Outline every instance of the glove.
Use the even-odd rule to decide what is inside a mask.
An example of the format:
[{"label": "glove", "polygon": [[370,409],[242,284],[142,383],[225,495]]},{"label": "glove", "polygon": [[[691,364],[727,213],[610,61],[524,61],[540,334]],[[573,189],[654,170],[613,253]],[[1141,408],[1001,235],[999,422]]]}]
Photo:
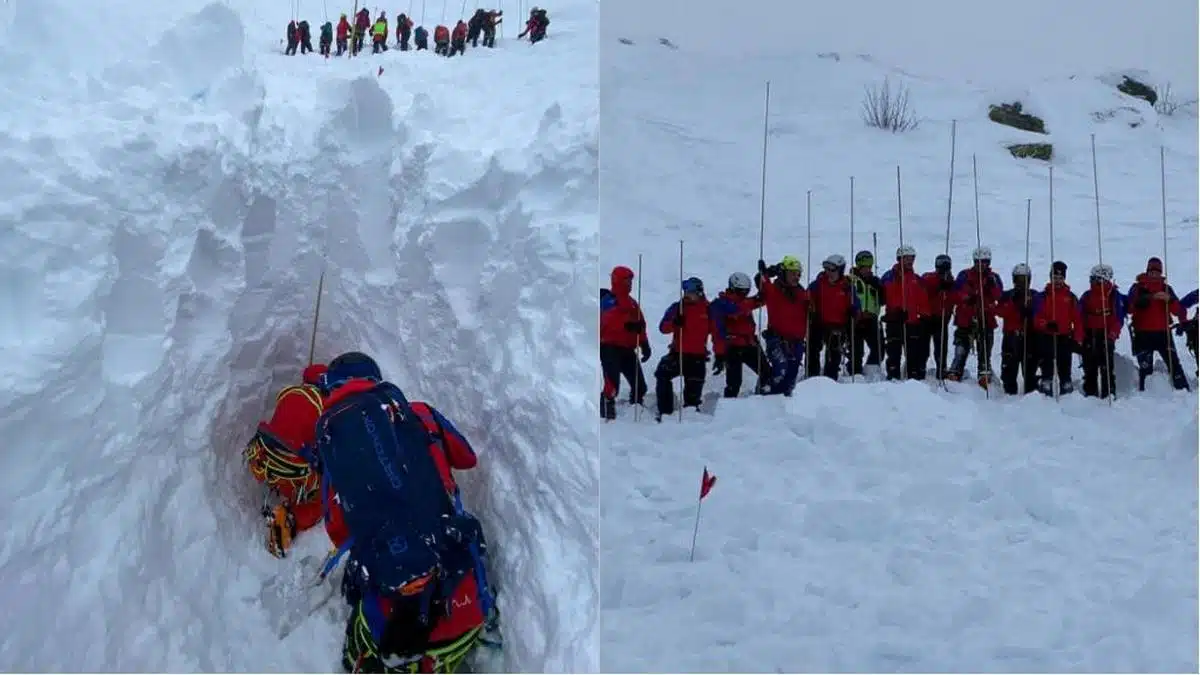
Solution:
[{"label": "glove", "polygon": [[1173,330],[1175,334],[1181,336],[1185,334],[1190,325],[1194,324],[1194,322],[1180,322],[1175,325]]},{"label": "glove", "polygon": [[641,349],[641,362],[644,363],[648,361],[651,357],[651,347],[649,343],[644,343],[640,345]]},{"label": "glove", "polygon": [[1045,325],[1046,331],[1052,333],[1057,332],[1058,328],[1058,324],[1054,321],[1048,321]]},{"label": "glove", "polygon": [[907,322],[908,318],[908,313],[905,309],[901,309],[893,312],[893,317],[894,321],[902,323]]},{"label": "glove", "polygon": [[1019,305],[1018,309],[1021,317],[1026,320],[1031,319],[1033,314],[1031,306],[1027,305]]},{"label": "glove", "polygon": [[639,333],[645,329],[646,325],[644,321],[640,320],[630,321],[625,323],[624,326],[627,331],[631,333]]},{"label": "glove", "polygon": [[953,280],[947,279],[942,279],[940,282],[939,287],[942,292],[948,292],[953,290],[953,286],[954,284]]},{"label": "glove", "polygon": [[725,367],[725,356],[716,356],[714,362],[712,373],[714,375],[719,375],[724,371]]},{"label": "glove", "polygon": [[268,528],[267,541],[267,549],[274,556],[278,558],[284,558],[296,535],[296,522],[294,516],[286,505],[280,504],[269,510],[264,510],[264,516],[267,521]]},{"label": "glove", "polygon": [[684,324],[684,320],[681,312],[676,312],[672,322],[675,327],[681,328]]},{"label": "glove", "polygon": [[1081,356],[1084,355],[1083,345],[1078,342],[1071,340],[1070,344],[1073,352],[1076,354]]}]

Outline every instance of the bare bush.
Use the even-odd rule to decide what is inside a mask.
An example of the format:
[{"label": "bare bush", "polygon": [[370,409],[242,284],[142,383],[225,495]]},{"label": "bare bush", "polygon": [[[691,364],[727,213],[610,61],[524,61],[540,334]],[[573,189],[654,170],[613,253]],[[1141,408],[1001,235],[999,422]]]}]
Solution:
[{"label": "bare bush", "polygon": [[1170,83],[1167,83],[1158,93],[1158,97],[1155,103],[1154,108],[1159,115],[1166,116],[1173,116],[1180,112],[1186,112],[1190,111],[1194,114],[1197,110],[1197,99],[1183,100],[1178,99],[1172,90]]},{"label": "bare bush", "polygon": [[915,130],[919,125],[919,121],[909,104],[909,90],[901,84],[895,92],[887,78],[881,84],[873,88],[867,86],[862,104],[862,119],[868,126],[897,133]]}]

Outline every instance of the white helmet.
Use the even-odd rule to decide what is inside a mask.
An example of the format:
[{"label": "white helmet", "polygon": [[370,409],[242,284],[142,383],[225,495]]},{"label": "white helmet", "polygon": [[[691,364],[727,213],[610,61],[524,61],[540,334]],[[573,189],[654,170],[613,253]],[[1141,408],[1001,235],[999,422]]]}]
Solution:
[{"label": "white helmet", "polygon": [[897,259],[904,257],[916,257],[916,249],[910,245],[902,245],[896,249],[896,255]]},{"label": "white helmet", "polygon": [[846,264],[846,260],[842,255],[834,253],[830,255],[823,261],[823,265],[832,266],[844,271]]},{"label": "white helmet", "polygon": [[1032,269],[1025,263],[1017,263],[1012,270],[1012,277],[1032,277]]},{"label": "white helmet", "polygon": [[984,246],[980,246],[975,248],[972,255],[975,262],[986,260],[990,261],[992,257],[992,253],[990,247]]},{"label": "white helmet", "polygon": [[1100,279],[1111,283],[1113,281],[1114,273],[1113,268],[1106,264],[1097,264],[1091,268],[1089,277],[1092,279]]},{"label": "white helmet", "polygon": [[752,283],[749,276],[740,272],[736,272],[731,274],[728,280],[728,287],[732,289],[741,290],[750,290]]}]

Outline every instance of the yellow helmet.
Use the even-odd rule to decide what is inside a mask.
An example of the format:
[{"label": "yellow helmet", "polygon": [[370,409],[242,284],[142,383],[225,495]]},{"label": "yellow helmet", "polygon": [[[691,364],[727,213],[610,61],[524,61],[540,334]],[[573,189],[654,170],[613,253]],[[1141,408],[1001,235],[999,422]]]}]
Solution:
[{"label": "yellow helmet", "polygon": [[780,269],[784,271],[802,273],[802,266],[800,262],[796,257],[789,255],[783,257],[779,264]]}]

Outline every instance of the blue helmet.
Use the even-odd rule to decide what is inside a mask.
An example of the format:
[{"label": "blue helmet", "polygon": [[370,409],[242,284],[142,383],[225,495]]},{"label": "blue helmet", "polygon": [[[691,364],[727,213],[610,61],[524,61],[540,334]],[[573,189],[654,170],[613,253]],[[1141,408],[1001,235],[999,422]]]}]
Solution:
[{"label": "blue helmet", "polygon": [[379,365],[369,356],[360,352],[347,352],[337,357],[330,362],[327,370],[322,377],[323,381],[321,387],[324,391],[329,392],[351,379],[366,379],[378,382],[383,380]]},{"label": "blue helmet", "polygon": [[696,277],[691,277],[682,281],[682,290],[685,294],[690,293],[694,293],[702,295],[704,294],[704,289],[702,281]]}]

